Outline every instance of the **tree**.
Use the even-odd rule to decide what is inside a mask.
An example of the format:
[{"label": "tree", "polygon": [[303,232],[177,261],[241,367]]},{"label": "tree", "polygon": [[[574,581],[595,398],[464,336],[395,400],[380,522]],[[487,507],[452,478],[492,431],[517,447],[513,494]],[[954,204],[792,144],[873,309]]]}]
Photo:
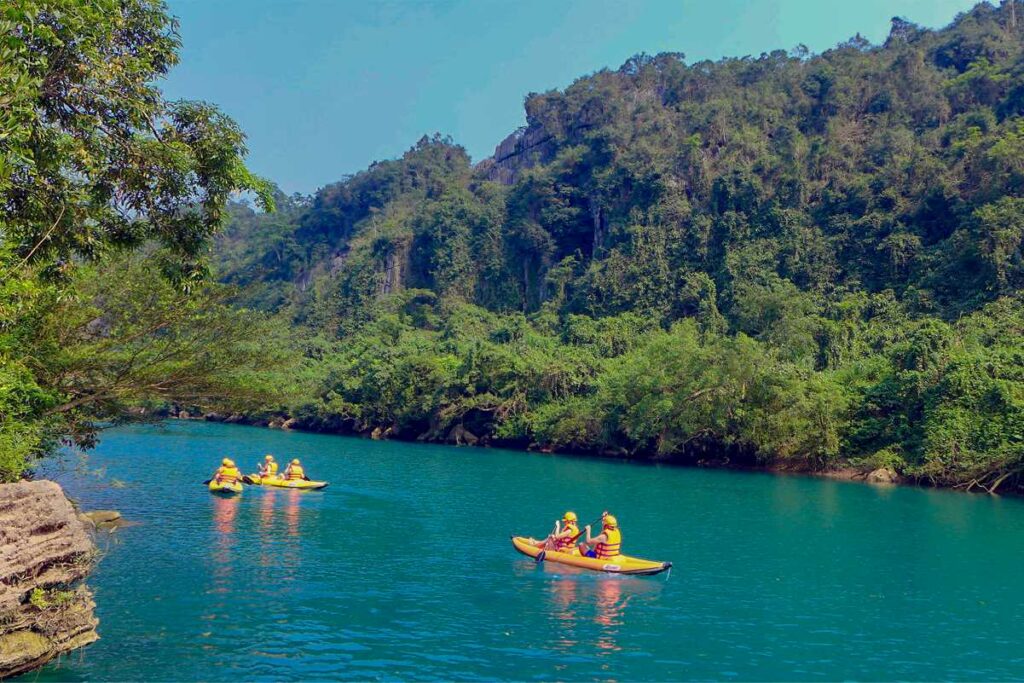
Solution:
[{"label": "tree", "polygon": [[[31,457],[45,453],[62,439],[88,445],[93,439],[92,418],[115,416],[112,406],[150,396],[164,398],[215,384],[223,366],[202,363],[213,351],[196,349],[199,337],[173,332],[209,320],[200,300],[181,299],[189,290],[208,297],[202,254],[209,238],[223,224],[225,200],[235,192],[253,192],[264,208],[273,208],[269,185],[249,172],[243,164],[244,136],[234,122],[207,103],[165,100],[154,82],[176,63],[179,44],[176,24],[160,0],[9,0],[0,9],[0,480],[20,477]],[[140,316],[106,330],[99,342],[88,312],[169,285],[148,280],[162,270],[178,293],[165,292],[138,308],[107,311],[118,316],[132,309]],[[143,277],[120,280],[123,274],[100,269],[92,279],[84,264],[108,262],[115,253],[144,246],[150,258]],[[128,285],[118,298],[101,285]],[[204,337],[214,347],[220,340]]]}]

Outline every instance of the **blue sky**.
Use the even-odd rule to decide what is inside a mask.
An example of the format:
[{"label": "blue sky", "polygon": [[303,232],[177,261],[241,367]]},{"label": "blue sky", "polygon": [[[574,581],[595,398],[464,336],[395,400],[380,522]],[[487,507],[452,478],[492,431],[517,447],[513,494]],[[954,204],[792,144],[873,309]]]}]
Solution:
[{"label": "blue sky", "polygon": [[424,134],[444,132],[466,147],[475,162],[488,156],[503,137],[525,122],[522,105],[525,94],[565,87],[578,77],[606,67],[616,68],[637,52],[684,51],[688,62],[791,48],[802,43],[818,53],[859,32],[875,43],[884,40],[894,14],[929,27],[941,27],[975,3],[970,0],[464,0],[351,2],[347,0],[169,0],[170,9],[180,20],[183,43],[181,62],[163,85],[169,97],[213,101],[240,123],[249,136],[250,168],[290,191],[311,192],[377,160],[398,156]]}]

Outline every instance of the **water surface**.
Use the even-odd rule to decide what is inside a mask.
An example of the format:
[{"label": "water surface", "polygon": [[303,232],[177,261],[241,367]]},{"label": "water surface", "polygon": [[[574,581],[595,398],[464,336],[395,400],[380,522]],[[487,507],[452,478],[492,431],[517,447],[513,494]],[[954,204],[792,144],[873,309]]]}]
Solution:
[{"label": "water surface", "polygon": [[[115,508],[139,524],[99,540],[107,552],[92,579],[102,640],[24,680],[253,680],[282,679],[629,680],[1018,679],[1023,675],[1021,559],[1024,555],[1024,501],[926,490],[887,488],[805,478],[690,469],[490,450],[382,442],[217,424],[175,422],[110,430],[83,464],[70,457],[46,467],[86,509]],[[566,508],[592,520],[606,507],[620,518],[626,553],[675,562],[670,577],[615,577],[540,564],[512,551],[510,533],[542,535]],[[246,472],[268,451],[281,461],[300,456],[310,476],[332,481],[322,493],[249,487],[236,499],[215,498],[201,484],[223,456],[233,457]]]}]

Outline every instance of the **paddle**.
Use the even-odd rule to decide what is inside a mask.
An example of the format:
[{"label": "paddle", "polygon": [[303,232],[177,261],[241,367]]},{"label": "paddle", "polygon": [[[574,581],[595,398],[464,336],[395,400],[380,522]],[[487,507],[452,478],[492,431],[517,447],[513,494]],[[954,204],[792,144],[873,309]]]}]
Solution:
[{"label": "paddle", "polygon": [[[539,563],[545,560],[546,556],[546,550],[541,550],[535,558],[535,562]],[[585,526],[583,531],[576,534],[570,541],[570,545],[574,544],[585,532]],[[608,512],[603,512],[601,517],[596,520],[589,526],[593,526],[601,522]]]},{"label": "paddle", "polygon": [[[583,536],[586,530],[586,526],[585,528],[571,538],[571,543],[575,543],[581,536]],[[598,524],[603,521],[604,516],[606,516],[608,512],[603,512],[601,517],[596,520],[588,526],[593,526]]]}]

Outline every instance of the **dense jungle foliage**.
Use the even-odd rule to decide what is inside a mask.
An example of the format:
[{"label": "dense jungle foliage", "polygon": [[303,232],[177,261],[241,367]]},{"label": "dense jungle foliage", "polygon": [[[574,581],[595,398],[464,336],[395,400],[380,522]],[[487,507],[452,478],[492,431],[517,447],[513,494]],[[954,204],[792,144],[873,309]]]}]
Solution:
[{"label": "dense jungle foliage", "polygon": [[682,54],[639,55],[618,68],[583,77],[566,89],[526,97],[527,125],[475,167],[461,147],[441,136],[425,137],[400,159],[380,162],[309,197],[278,197],[276,215],[233,204],[229,229],[216,240],[217,267],[223,280],[244,287],[238,303],[273,313],[292,331],[291,357],[305,359],[301,372],[278,373],[299,396],[265,410],[293,416],[305,428],[436,440],[455,439],[573,451],[765,463],[780,467],[883,466],[933,484],[994,488],[1018,484],[1024,463],[1024,2],[1007,0],[998,7],[982,3],[941,30],[927,30],[897,18],[884,45],[872,45],[858,36],[819,56],[800,50],[688,65]]},{"label": "dense jungle foliage", "polygon": [[121,419],[127,411],[171,400],[225,400],[248,406],[266,402],[276,393],[255,370],[267,361],[267,351],[256,347],[253,334],[267,324],[264,319],[226,304],[223,287],[208,281],[203,263],[209,237],[222,226],[227,198],[237,191],[253,191],[266,209],[272,204],[269,188],[243,166],[244,137],[233,122],[207,103],[165,100],[154,84],[177,60],[177,26],[160,0],[5,0],[0,5],[0,482],[23,477],[32,460],[64,442],[88,446],[95,440],[97,421]]}]

